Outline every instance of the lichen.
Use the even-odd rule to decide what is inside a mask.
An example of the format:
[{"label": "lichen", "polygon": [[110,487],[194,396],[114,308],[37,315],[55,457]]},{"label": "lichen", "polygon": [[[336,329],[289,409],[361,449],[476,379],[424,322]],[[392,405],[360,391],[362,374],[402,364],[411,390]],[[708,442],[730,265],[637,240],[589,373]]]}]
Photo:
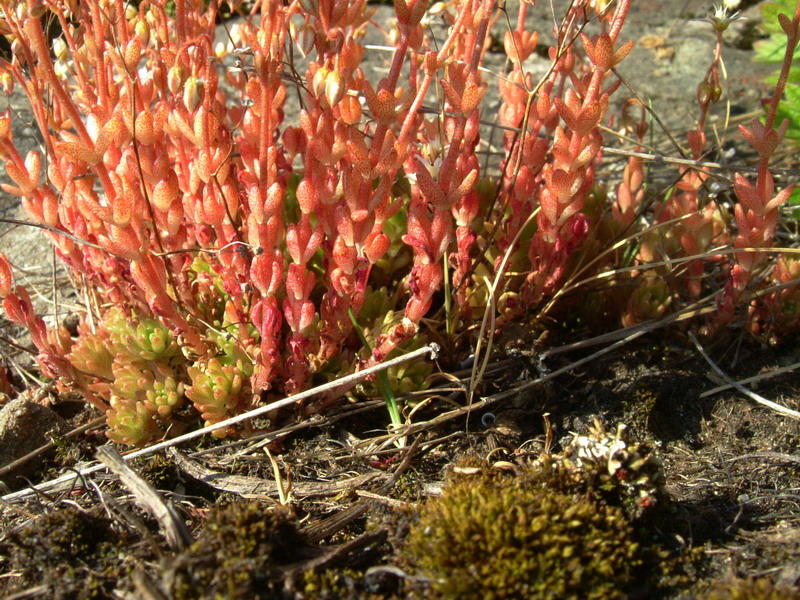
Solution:
[{"label": "lichen", "polygon": [[608,432],[601,420],[595,420],[586,435],[574,435],[561,454],[554,459],[544,459],[541,464],[549,463],[549,468],[555,470],[564,481],[572,481],[572,487],[577,486],[584,491],[604,494],[605,500],[622,507],[631,518],[638,518],[645,511],[657,503],[663,491],[665,481],[662,462],[650,447],[631,438],[628,427],[623,424],[618,425],[615,432]]}]

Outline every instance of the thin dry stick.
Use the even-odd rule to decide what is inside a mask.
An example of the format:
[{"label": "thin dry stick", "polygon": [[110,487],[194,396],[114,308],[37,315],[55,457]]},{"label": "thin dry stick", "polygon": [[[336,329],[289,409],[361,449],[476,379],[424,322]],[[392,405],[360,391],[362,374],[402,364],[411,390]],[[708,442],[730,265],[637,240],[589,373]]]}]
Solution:
[{"label": "thin dry stick", "polygon": [[[434,360],[439,350],[439,345],[432,343],[414,351],[328,383],[285,398],[217,423],[127,454],[123,457],[125,461],[152,454],[158,451],[207,434],[296,403],[309,397],[359,381],[373,374],[428,354]],[[13,502],[34,496],[42,492],[54,489],[64,484],[71,485],[77,478],[97,472],[105,468],[103,464],[95,464],[79,471],[75,471],[33,487],[26,488],[1,497],[5,502]]]},{"label": "thin dry stick", "polygon": [[554,355],[617,340],[631,335],[649,332],[672,324],[712,313],[717,310],[717,306],[713,303],[707,306],[702,305],[711,303],[715,296],[713,295],[684,308],[680,311],[658,319],[649,320],[639,324],[616,330],[587,339],[546,350],[539,355],[539,359],[543,360]]},{"label": "thin dry stick", "polygon": [[[484,283],[488,291],[488,301],[485,308],[484,317],[482,320],[473,358],[473,365],[468,392],[468,404],[472,403],[475,391],[482,381],[484,372],[490,358],[496,323],[496,301],[495,294],[496,288],[494,283],[489,282],[488,278],[484,277]],[[486,349],[483,361],[479,361],[483,341],[487,326],[487,321],[489,324],[489,334],[486,341]],[[513,249],[513,244],[509,249]]]},{"label": "thin dry stick", "polygon": [[[327,415],[323,420],[304,421],[287,426],[271,432],[255,434],[248,438],[234,441],[189,453],[190,457],[194,458],[208,454],[221,452],[230,449],[246,446],[246,448],[225,457],[221,460],[236,459],[240,456],[255,452],[264,446],[299,430],[312,427],[325,427],[341,419],[352,416],[381,407],[385,407],[385,399],[360,402],[358,408],[350,407],[333,416]],[[409,396],[402,396],[400,400]]]},{"label": "thin dry stick", "polygon": [[47,231],[64,237],[76,243],[100,250],[105,252],[112,256],[117,256],[107,249],[97,244],[82,239],[65,231],[43,224],[31,221],[11,218],[0,218],[0,222],[4,223],[29,226],[42,229]]},{"label": "thin dry stick", "polygon": [[[638,338],[649,330],[642,330],[631,333],[626,337],[586,357],[557,370],[546,374],[526,383],[475,402],[470,406],[466,406],[441,414],[426,422],[416,423],[407,426],[398,433],[382,436],[364,441],[377,446],[382,443],[390,443],[393,438],[400,435],[413,435],[474,411],[482,409],[517,395],[540,384],[555,378],[589,362],[594,361],[603,356]],[[371,454],[376,452],[370,451]]]},{"label": "thin dry stick", "polygon": [[[644,270],[662,266],[666,266],[672,269],[674,265],[679,265],[698,260],[708,259],[710,257],[728,255],[740,253],[800,254],[800,248],[783,247],[761,248],[755,247],[735,248],[727,246],[719,246],[698,254],[673,258],[612,269],[595,274],[574,283],[568,282],[556,292],[541,312],[545,315],[560,297],[586,284],[623,273]],[[581,275],[585,271],[601,257],[608,252],[624,245],[634,238],[643,236],[646,230],[622,240],[594,259],[589,263],[578,273],[574,277]],[[696,212],[671,220],[670,223],[686,219]],[[781,287],[790,287],[800,282],[798,278]],[[764,295],[764,290],[753,293],[757,296]],[[649,230],[654,230],[659,226],[654,226]]]},{"label": "thin dry stick", "polygon": [[98,448],[97,455],[102,463],[118,476],[121,482],[133,495],[137,503],[154,517],[158,523],[170,547],[176,551],[182,550],[194,541],[185,524],[173,507],[165,503],[154,487],[131,468],[114,448],[107,446]]},{"label": "thin dry stick", "polygon": [[[636,157],[657,162],[693,167],[700,169],[716,169],[729,171],[758,172],[758,168],[750,166],[734,164],[729,164],[672,157],[665,155],[640,152],[605,146],[601,146],[604,153],[619,155],[629,157]],[[795,176],[800,175],[800,170],[796,169],[773,169],[774,173],[779,173],[785,175]]]},{"label": "thin dry stick", "polygon": [[791,418],[800,420],[800,412],[791,409],[769,400],[749,390],[733,380],[724,373],[711,359],[697,340],[693,333],[689,333],[690,338],[697,349],[703,357],[719,376],[723,378],[728,384],[756,402],[781,414]]},{"label": "thin dry stick", "polygon": [[727,463],[754,458],[765,458],[800,464],[800,456],[793,455],[769,451],[764,451],[760,452],[756,452],[743,455],[727,459]]},{"label": "thin dry stick", "polygon": [[[541,359],[557,354],[616,340],[640,328],[644,328],[649,331],[667,326],[667,325],[710,314],[718,310],[714,300],[722,292],[719,290],[677,312],[664,317],[606,333],[601,335],[548,350],[539,355]],[[789,281],[771,285],[760,290],[754,291],[743,297],[742,302],[746,304],[773,292],[800,284],[800,278]],[[722,253],[729,253],[737,251],[764,252],[764,249],[752,248],[744,249],[731,249]],[[780,248],[780,252],[795,253],[800,253],[800,249]],[[693,258],[689,256],[686,260]]]},{"label": "thin dry stick", "polygon": [[641,98],[639,94],[627,81],[619,72],[616,67],[612,67],[611,70],[621,82],[645,108],[648,112],[655,120],[661,129],[666,135],[675,148],[683,158],[688,158],[683,149],[662,121],[656,112]]},{"label": "thin dry stick", "polygon": [[264,446],[264,450],[272,466],[280,502],[281,506],[285,506],[289,503],[290,493],[290,483],[284,486],[283,478],[278,464],[276,460],[269,449],[268,445]]},{"label": "thin dry stick", "polygon": [[[469,384],[468,403],[472,403],[474,391],[479,385],[488,364],[493,340],[495,320],[496,291],[500,281],[505,274],[506,267],[522,234],[533,221],[541,208],[537,207],[529,216],[517,232],[512,242],[507,249],[498,268],[492,283],[486,283],[490,297],[486,307],[479,334],[474,355],[472,373]],[[483,338],[485,333],[487,321],[491,322],[491,329],[488,337],[485,357],[478,371],[479,357]]]},{"label": "thin dry stick", "polygon": [[[782,367],[769,372],[757,375],[737,381],[740,385],[744,385],[766,379],[788,372],[796,370],[800,367],[800,362],[784,367]],[[727,384],[725,385],[721,385],[701,393],[700,398],[704,398],[725,390],[730,389],[732,385]]]},{"label": "thin dry stick", "polygon": [[[56,447],[57,441],[50,441],[23,456],[0,468],[0,478],[32,459]],[[66,440],[95,427],[102,425],[106,421],[105,416],[93,420],[70,431],[64,435],[59,437],[59,441]]]}]

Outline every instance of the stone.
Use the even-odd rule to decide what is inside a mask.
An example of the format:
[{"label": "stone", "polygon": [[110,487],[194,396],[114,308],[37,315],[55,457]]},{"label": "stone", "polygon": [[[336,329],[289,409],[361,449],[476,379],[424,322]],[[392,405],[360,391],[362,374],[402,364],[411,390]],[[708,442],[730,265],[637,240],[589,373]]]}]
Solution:
[{"label": "stone", "polygon": [[[68,423],[51,409],[24,398],[19,398],[10,402],[0,410],[0,469],[5,466],[50,442],[53,435],[62,435],[69,430]],[[11,488],[26,484],[23,477],[29,477],[42,465],[43,455],[30,460],[0,477],[1,481]]]}]

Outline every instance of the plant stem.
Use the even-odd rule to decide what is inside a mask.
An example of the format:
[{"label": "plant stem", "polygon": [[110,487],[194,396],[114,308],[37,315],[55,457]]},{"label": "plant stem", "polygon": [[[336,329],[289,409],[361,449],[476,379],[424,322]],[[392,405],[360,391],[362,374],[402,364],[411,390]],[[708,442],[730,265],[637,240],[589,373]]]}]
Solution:
[{"label": "plant stem", "polygon": [[[396,398],[393,393],[392,389],[385,371],[382,371],[377,374],[377,379],[376,383],[379,391],[385,400],[392,424],[396,428],[403,426],[403,420],[399,410]],[[362,331],[351,309],[348,309],[348,314],[355,330],[365,348],[372,354],[372,348]]]}]

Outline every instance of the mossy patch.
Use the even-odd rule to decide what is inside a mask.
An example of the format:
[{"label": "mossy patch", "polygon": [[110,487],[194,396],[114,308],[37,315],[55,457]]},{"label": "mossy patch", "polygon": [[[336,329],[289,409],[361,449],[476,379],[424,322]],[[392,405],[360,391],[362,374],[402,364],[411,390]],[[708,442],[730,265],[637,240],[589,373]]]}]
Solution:
[{"label": "mossy patch", "polygon": [[0,589],[3,593],[40,585],[47,586],[46,597],[58,599],[93,599],[108,598],[128,574],[129,568],[118,555],[117,548],[130,542],[125,535],[117,532],[108,519],[69,506],[38,517],[25,527],[8,532],[5,543],[0,544],[0,563],[4,571],[17,573],[10,588]]},{"label": "mossy patch", "polygon": [[663,547],[664,536],[652,523],[662,523],[672,510],[663,489],[664,480],[661,462],[651,448],[632,439],[624,425],[609,431],[597,420],[584,435],[575,435],[560,454],[545,456],[531,462],[518,462],[510,475],[507,462],[503,473],[477,458],[465,459],[454,472],[441,497],[428,500],[418,512],[398,514],[389,542],[404,556],[402,566],[416,582],[427,577],[428,585],[423,597],[430,593],[439,598],[479,597],[488,599],[517,598],[622,598],[685,588],[692,580],[695,557]]},{"label": "mossy patch", "polygon": [[337,600],[345,598],[385,598],[385,595],[372,595],[365,588],[365,574],[361,571],[350,569],[328,569],[320,572],[313,570],[306,571],[303,575],[300,588],[297,592],[297,597],[301,599],[316,600]]},{"label": "mossy patch", "polygon": [[521,479],[484,473],[451,482],[441,498],[429,502],[423,507],[420,519],[411,529],[406,548],[408,558],[417,569],[431,578],[433,591],[441,598],[481,597],[486,599],[555,597],[560,598],[623,598],[640,563],[637,554],[639,547],[622,509],[593,501],[585,496],[554,491],[530,485]]},{"label": "mossy patch", "polygon": [[629,394],[623,397],[622,408],[625,414],[625,420],[631,424],[635,431],[643,433],[650,431],[652,414],[658,404],[659,398],[659,393],[646,384],[639,384]]},{"label": "mossy patch", "polygon": [[182,481],[178,470],[173,460],[162,454],[155,455],[141,460],[136,463],[136,467],[143,478],[156,488],[162,490],[172,490]]},{"label": "mossy patch", "polygon": [[205,529],[193,545],[176,558],[172,567],[169,587],[173,598],[180,600],[211,598],[243,599],[280,597],[281,578],[279,568],[301,558],[306,545],[296,526],[296,520],[290,511],[280,508],[273,509],[255,501],[237,503],[210,511]]},{"label": "mossy patch", "polygon": [[703,595],[709,600],[788,600],[800,598],[800,591],[791,587],[777,585],[767,578],[746,578],[712,583]]}]

